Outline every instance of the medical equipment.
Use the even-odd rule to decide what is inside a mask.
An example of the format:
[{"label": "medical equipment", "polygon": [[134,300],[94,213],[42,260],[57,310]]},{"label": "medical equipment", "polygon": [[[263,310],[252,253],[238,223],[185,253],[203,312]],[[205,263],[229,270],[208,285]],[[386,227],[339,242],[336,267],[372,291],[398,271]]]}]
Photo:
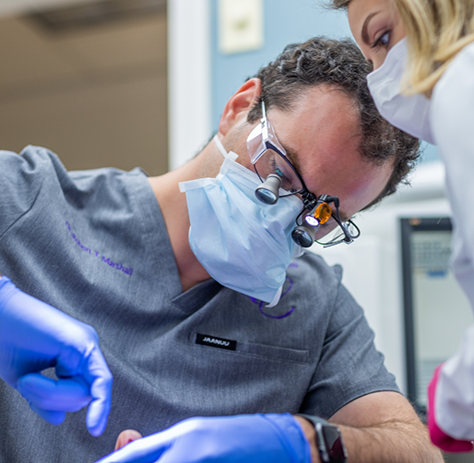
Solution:
[{"label": "medical equipment", "polygon": [[260,184],[258,176],[253,172],[235,161],[239,155],[226,151],[217,135],[214,140],[225,159],[216,178],[204,178],[180,183],[180,190],[186,194],[190,222],[189,241],[193,253],[212,278],[224,286],[257,299],[267,302],[272,306],[279,301],[286,274],[286,270],[291,262],[295,245],[291,237],[293,220],[303,210],[303,203],[298,197],[290,196],[282,199],[277,208],[259,201],[255,196],[255,190]]},{"label": "medical equipment", "polygon": [[[279,141],[272,125],[266,116],[265,104],[262,98],[262,117],[260,123],[252,130],[247,139],[247,146],[251,161],[262,184],[255,189],[255,195],[260,202],[269,205],[275,205],[280,198],[297,195],[302,197],[304,209],[296,218],[296,226],[292,233],[293,241],[301,247],[310,247],[315,241],[316,233],[321,225],[326,224],[332,217],[338,230],[327,242],[317,242],[325,247],[333,246],[343,242],[349,244],[360,236],[360,229],[350,220],[343,222],[339,214],[339,197],[323,194],[318,197],[307,189],[303,179],[289,159],[286,151]],[[333,203],[333,208],[329,205]]]},{"label": "medical equipment", "polygon": [[406,370],[407,382],[407,396],[419,414],[424,418],[426,414],[427,402],[427,387],[437,366],[444,362],[455,353],[465,330],[473,321],[472,312],[466,297],[456,280],[449,262],[452,244],[452,225],[449,217],[400,218],[404,305]]}]

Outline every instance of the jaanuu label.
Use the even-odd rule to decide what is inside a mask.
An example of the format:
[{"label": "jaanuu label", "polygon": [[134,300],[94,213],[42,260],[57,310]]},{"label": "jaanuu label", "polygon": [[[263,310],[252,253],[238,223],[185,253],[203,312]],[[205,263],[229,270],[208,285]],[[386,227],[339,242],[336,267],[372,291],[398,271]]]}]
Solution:
[{"label": "jaanuu label", "polygon": [[196,344],[206,345],[207,346],[225,349],[230,350],[236,350],[237,341],[229,340],[208,335],[201,334],[197,333]]}]

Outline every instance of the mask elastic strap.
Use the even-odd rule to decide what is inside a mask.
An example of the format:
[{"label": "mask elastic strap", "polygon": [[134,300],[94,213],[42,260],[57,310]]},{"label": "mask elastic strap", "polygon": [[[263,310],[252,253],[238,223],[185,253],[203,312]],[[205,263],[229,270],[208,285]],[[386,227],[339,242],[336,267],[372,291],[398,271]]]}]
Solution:
[{"label": "mask elastic strap", "polygon": [[213,139],[216,145],[223,156],[226,160],[229,159],[233,161],[234,161],[238,158],[237,154],[231,151],[232,152],[227,152],[218,136],[219,135],[215,135]]},{"label": "mask elastic strap", "polygon": [[283,286],[281,286],[278,290],[273,299],[268,305],[266,305],[267,308],[271,308],[276,306],[280,300],[282,292]]},{"label": "mask elastic strap", "polygon": [[228,154],[223,145],[221,141],[218,136],[219,135],[215,135],[213,139],[219,150],[224,157],[225,158],[229,157],[228,156]]}]

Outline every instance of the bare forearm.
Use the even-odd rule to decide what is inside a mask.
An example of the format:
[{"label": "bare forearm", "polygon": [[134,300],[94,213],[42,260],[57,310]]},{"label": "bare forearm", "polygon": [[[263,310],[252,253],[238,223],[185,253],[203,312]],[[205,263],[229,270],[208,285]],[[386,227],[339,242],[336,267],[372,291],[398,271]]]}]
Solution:
[{"label": "bare forearm", "polygon": [[440,451],[431,444],[425,427],[420,422],[407,423],[403,422],[388,422],[376,427],[357,428],[346,426],[340,426],[349,457],[347,463],[409,463],[414,462],[421,463],[428,462],[432,463],[444,461]]},{"label": "bare forearm", "polygon": [[[415,461],[419,463],[435,463],[444,461],[440,451],[431,444],[426,429],[419,421],[411,423],[399,422],[387,422],[380,426],[366,427],[355,427],[338,425],[341,430],[348,455],[348,463],[411,463]],[[302,426],[311,448],[312,463],[320,463],[313,426],[307,421],[300,417],[296,417]]]}]

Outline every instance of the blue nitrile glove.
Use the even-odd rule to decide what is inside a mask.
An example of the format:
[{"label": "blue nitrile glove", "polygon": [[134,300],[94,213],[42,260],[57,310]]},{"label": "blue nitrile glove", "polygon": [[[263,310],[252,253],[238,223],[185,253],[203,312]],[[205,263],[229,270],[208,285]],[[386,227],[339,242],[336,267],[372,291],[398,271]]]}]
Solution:
[{"label": "blue nitrile glove", "polygon": [[[111,404],[112,377],[99,347],[97,334],[93,328],[38,300],[22,292],[6,277],[0,277],[0,377],[20,392],[37,414],[52,424],[59,424],[65,419],[65,412],[75,412],[89,404],[86,422],[90,433],[95,436],[100,435],[105,429]],[[40,371],[54,366],[58,381],[42,376]]]},{"label": "blue nitrile glove", "polygon": [[291,414],[257,414],[225,417],[201,417],[184,420],[166,430],[132,442],[120,450],[95,463],[210,463],[310,463],[311,459],[309,445],[299,424]]}]

